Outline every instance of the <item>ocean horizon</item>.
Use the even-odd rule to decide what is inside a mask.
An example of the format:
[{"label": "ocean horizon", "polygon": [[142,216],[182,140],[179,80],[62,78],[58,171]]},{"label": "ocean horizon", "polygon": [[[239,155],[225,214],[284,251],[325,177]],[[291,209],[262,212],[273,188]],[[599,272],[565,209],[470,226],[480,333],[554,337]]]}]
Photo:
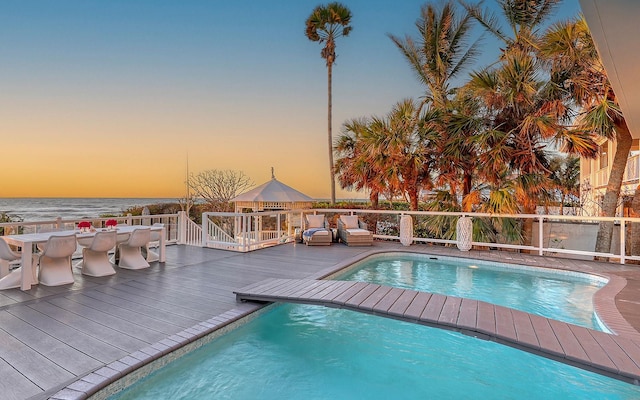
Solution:
[{"label": "ocean horizon", "polygon": [[[0,197],[0,213],[4,213],[10,216],[21,218],[24,222],[54,220],[59,217],[63,219],[83,219],[98,218],[104,215],[121,215],[128,209],[134,207],[142,207],[155,204],[168,203],[178,203],[181,198],[146,198],[94,197],[83,198],[67,197]],[[339,202],[363,203],[369,199],[349,198],[344,199],[336,199]],[[328,202],[331,200],[319,198],[316,202]]]},{"label": "ocean horizon", "polygon": [[5,213],[14,217],[18,217],[27,222],[47,220],[53,220],[59,217],[67,219],[97,218],[104,215],[122,214],[126,210],[132,207],[140,207],[163,203],[177,203],[180,198],[75,198],[41,197],[27,197],[23,198],[0,198],[0,213]]}]

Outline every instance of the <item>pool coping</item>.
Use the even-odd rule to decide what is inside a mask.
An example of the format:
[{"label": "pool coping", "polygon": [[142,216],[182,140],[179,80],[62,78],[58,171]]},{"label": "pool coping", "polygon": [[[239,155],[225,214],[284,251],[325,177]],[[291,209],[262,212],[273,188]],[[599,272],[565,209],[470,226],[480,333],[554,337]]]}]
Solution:
[{"label": "pool coping", "polygon": [[[270,304],[246,303],[238,303],[237,307],[193,326],[101,367],[73,381],[48,398],[54,400],[82,400],[90,398],[94,400],[105,399],[166,364],[226,333],[262,314],[259,310],[263,310]],[[584,271],[559,264],[553,267],[544,266],[544,268],[591,274],[608,279],[607,283],[594,294],[594,305],[597,315],[606,326],[625,339],[630,340],[640,349],[640,334],[625,320],[616,307],[614,297],[627,285],[625,278],[602,271]],[[371,256],[390,253],[421,254],[453,258],[477,259],[532,267],[541,266],[536,261],[532,263],[502,255],[497,259],[487,252],[465,252],[459,255],[440,254],[435,247],[420,248],[415,247],[388,249],[372,249],[312,274],[306,279],[327,279],[339,273],[343,273],[351,266]],[[639,385],[640,375],[630,380],[622,379],[633,384]],[[122,388],[112,387],[118,381],[122,382]],[[513,347],[513,345],[497,339],[496,342]],[[552,257],[537,257],[552,262]],[[591,370],[602,374],[602,370]],[[129,379],[131,383],[125,384]]]}]

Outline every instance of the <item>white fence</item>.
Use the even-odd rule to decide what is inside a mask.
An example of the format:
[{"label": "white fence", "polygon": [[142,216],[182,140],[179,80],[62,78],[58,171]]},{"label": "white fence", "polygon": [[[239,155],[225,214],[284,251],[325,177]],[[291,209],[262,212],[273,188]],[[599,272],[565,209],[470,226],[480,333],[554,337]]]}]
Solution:
[{"label": "white fence", "polygon": [[[597,256],[609,258],[624,264],[629,260],[640,260],[640,254],[630,254],[631,237],[630,230],[632,223],[640,223],[640,218],[625,218],[587,217],[579,216],[467,213],[369,210],[351,209],[315,209],[273,212],[241,213],[206,213],[203,217],[203,232],[208,232],[208,238],[203,242],[203,246],[239,251],[250,251],[265,247],[293,241],[301,227],[300,221],[304,214],[322,214],[326,215],[331,227],[336,228],[338,216],[342,214],[357,215],[367,223],[375,238],[381,240],[400,240],[400,218],[403,214],[412,216],[413,224],[413,243],[433,244],[455,246],[457,242],[455,228],[457,220],[465,214],[476,221],[474,230],[480,225],[498,227],[493,241],[473,241],[474,248],[500,249],[507,251],[528,251],[534,254],[573,258],[592,259]],[[529,245],[513,239],[509,241],[499,231],[502,222],[509,221],[512,225],[522,227],[526,220],[531,220],[533,229]],[[594,250],[599,221],[614,221],[613,239],[610,251],[597,253]],[[440,232],[435,231],[436,222],[452,229],[444,229]]]},{"label": "white fence", "polygon": [[299,229],[301,211],[273,211],[271,212],[237,213],[204,213],[202,217],[202,232],[206,232],[207,236],[203,240],[203,245],[207,247],[244,252],[293,241],[295,229]]},{"label": "white fence", "polygon": [[[343,214],[358,215],[368,226],[378,240],[400,240],[400,219],[402,215],[411,215],[413,225],[413,237],[411,242],[415,244],[432,244],[453,246],[457,244],[455,229],[457,220],[465,214],[474,220],[474,230],[481,226],[497,228],[493,240],[487,241],[476,240],[471,243],[477,248],[500,249],[506,251],[527,251],[541,255],[548,254],[561,257],[592,259],[597,256],[605,257],[623,264],[630,260],[640,261],[640,254],[630,253],[632,240],[640,241],[640,237],[634,237],[630,234],[632,225],[640,224],[640,218],[617,217],[613,218],[551,215],[525,215],[371,210],[351,209],[313,209],[309,210],[279,211],[248,213],[204,213],[201,227],[186,218],[184,211],[176,214],[116,217],[119,224],[140,225],[150,225],[161,222],[166,226],[168,244],[182,244],[245,252],[294,241],[300,237],[302,226],[301,222],[304,214],[325,214],[332,228],[336,228],[338,216]],[[48,221],[0,223],[0,234],[26,233],[47,230],[72,229],[80,220],[67,220],[57,219]],[[514,226],[522,227],[528,219],[532,222],[533,230],[528,244],[515,240],[507,240],[499,227],[502,222],[508,221]],[[612,246],[608,252],[594,252],[599,221],[610,221],[614,223]],[[108,218],[89,219],[95,227],[102,227]],[[448,227],[439,230],[437,226]]]},{"label": "white fence", "polygon": [[73,230],[80,221],[88,221],[96,228],[104,228],[107,220],[115,219],[118,225],[143,225],[150,226],[156,223],[163,223],[166,230],[166,244],[186,243],[180,240],[181,222],[181,213],[177,214],[148,215],[140,216],[133,216],[129,215],[120,217],[71,219],[67,220],[59,218],[53,220],[49,220],[29,222],[14,222],[0,223],[0,235],[4,235],[41,232],[63,230]]}]

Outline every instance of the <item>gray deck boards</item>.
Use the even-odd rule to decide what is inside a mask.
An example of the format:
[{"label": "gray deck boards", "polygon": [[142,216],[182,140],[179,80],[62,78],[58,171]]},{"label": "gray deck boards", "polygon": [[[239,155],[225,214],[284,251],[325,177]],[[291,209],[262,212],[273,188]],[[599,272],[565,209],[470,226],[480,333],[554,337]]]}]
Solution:
[{"label": "gray deck boards", "polygon": [[[605,322],[623,336],[614,336],[590,331],[591,338],[566,326],[552,326],[547,319],[510,310],[511,319],[490,304],[467,299],[448,299],[443,296],[409,290],[379,288],[358,281],[332,286],[331,282],[316,280],[368,254],[383,250],[403,251],[404,247],[392,242],[375,242],[372,247],[349,247],[337,244],[327,247],[312,247],[289,244],[244,254],[183,246],[168,246],[166,264],[153,263],[149,269],[135,271],[118,269],[116,275],[100,278],[84,277],[75,269],[75,284],[49,288],[38,284],[26,292],[16,289],[0,291],[0,396],[3,400],[44,399],[62,390],[71,398],[81,398],[95,388],[129,372],[145,358],[152,359],[262,306],[254,303],[238,303],[232,291],[245,287],[271,289],[279,285],[283,295],[301,302],[319,295],[323,305],[355,309],[364,303],[375,314],[386,314],[397,319],[418,320],[422,315],[429,316],[428,324],[457,329],[467,334],[488,337],[501,329],[505,337],[515,337],[521,347],[535,351],[542,348],[557,359],[566,358],[565,347],[571,356],[571,361],[606,364],[608,360],[623,376],[640,376],[640,316],[637,310],[640,303],[640,270],[636,267],[624,267],[613,264],[559,259],[506,252],[460,252],[455,249],[436,246],[413,245],[409,250],[433,255],[460,256],[490,260],[582,270],[620,278],[615,285],[607,286],[596,305]],[[589,350],[582,355],[574,343],[583,341]],[[298,285],[276,280],[281,278],[305,280]]]},{"label": "gray deck boards", "polygon": [[[478,333],[503,343],[557,360],[629,381],[640,381],[638,367],[633,360],[640,360],[640,349],[627,346],[624,351],[615,342],[612,335],[537,316],[535,324],[528,313],[486,303],[432,293],[421,293],[375,284],[359,284],[328,280],[321,281],[285,279],[274,280],[270,278],[265,285],[253,285],[235,291],[238,300],[257,300],[267,302],[294,302],[335,307],[344,307],[358,311],[472,334]],[[295,298],[289,295],[291,292],[280,288],[296,287],[293,293],[305,293],[303,287],[316,288],[321,285],[325,288],[315,294]],[[359,290],[344,303],[340,300],[340,295],[357,286]],[[397,300],[403,298],[397,310],[390,311]],[[326,293],[340,293],[332,298]],[[558,341],[547,339],[552,334]]]}]

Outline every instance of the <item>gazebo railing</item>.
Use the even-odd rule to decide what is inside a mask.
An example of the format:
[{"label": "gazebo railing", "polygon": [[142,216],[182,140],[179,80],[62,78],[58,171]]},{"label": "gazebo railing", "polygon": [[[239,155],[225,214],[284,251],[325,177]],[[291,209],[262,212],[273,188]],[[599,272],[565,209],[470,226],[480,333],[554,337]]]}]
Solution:
[{"label": "gazebo railing", "polygon": [[287,242],[293,240],[296,227],[295,221],[300,219],[294,217],[297,213],[298,217],[301,212],[283,211],[265,211],[249,213],[203,213],[202,222],[202,231],[208,233],[203,239],[203,246],[207,247],[244,252],[250,251]]}]

